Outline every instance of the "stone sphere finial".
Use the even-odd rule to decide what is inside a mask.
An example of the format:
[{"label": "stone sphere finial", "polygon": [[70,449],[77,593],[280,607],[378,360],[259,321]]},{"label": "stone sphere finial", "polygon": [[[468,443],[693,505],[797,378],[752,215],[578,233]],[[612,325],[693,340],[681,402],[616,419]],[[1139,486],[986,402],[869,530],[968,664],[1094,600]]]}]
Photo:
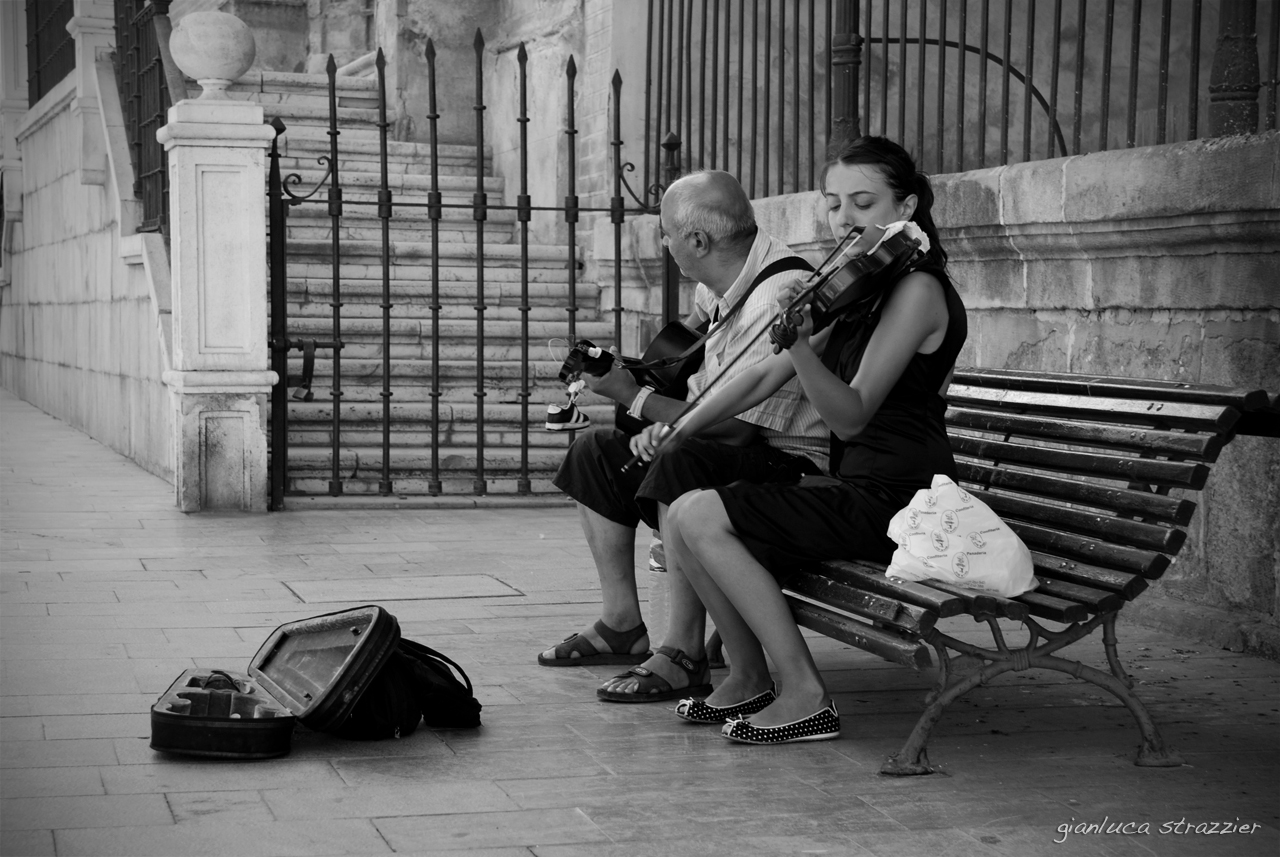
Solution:
[{"label": "stone sphere finial", "polygon": [[182,18],[174,29],[170,41],[170,50],[179,69],[199,83],[203,90],[200,98],[225,99],[228,86],[248,71],[256,56],[256,45],[252,31],[243,21],[231,14],[215,11],[202,11],[189,14]]}]

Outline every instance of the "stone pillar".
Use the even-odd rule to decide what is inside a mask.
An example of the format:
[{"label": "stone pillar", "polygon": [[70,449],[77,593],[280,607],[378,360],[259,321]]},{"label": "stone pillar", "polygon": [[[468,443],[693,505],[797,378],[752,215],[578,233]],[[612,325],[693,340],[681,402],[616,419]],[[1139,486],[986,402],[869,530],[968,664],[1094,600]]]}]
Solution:
[{"label": "stone pillar", "polygon": [[170,44],[177,65],[205,89],[200,98],[178,102],[169,111],[167,125],[156,133],[169,155],[173,338],[172,369],[163,374],[174,401],[175,485],[178,506],[184,511],[219,510],[265,511],[268,497],[266,399],[278,376],[268,369],[264,152],[275,132],[264,124],[260,105],[225,97],[225,86],[246,71],[254,57],[252,34],[239,19],[215,11],[188,15],[178,24]]}]

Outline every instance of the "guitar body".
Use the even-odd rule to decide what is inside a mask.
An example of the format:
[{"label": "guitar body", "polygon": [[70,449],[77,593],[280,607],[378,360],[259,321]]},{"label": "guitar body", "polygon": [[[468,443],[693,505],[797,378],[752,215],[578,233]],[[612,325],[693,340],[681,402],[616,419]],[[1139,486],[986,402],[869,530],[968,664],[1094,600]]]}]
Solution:
[{"label": "guitar body", "polygon": [[[705,321],[695,330],[676,320],[664,326],[649,345],[642,358],[616,358],[586,340],[580,340],[573,347],[561,368],[558,376],[562,382],[573,383],[584,373],[599,377],[610,371],[616,361],[633,373],[640,385],[652,387],[664,397],[685,401],[688,393],[687,381],[703,365],[704,349],[697,345],[709,328],[709,321]],[[799,256],[787,256],[771,263],[758,273],[745,292],[719,322],[727,326],[761,282],[787,271],[813,271],[812,266]],[[615,425],[629,434],[637,433],[652,422],[628,416],[626,405],[618,404]],[[680,357],[688,351],[687,356],[668,365],[656,367],[648,364]]]},{"label": "guitar body", "polygon": [[[666,397],[683,400],[688,394],[687,381],[701,366],[704,354],[703,349],[699,349],[682,361],[669,366],[654,368],[632,368],[679,355],[699,340],[707,327],[706,321],[696,330],[679,321],[674,321],[663,327],[654,338],[641,359],[622,358],[623,364],[633,375],[641,386],[653,386],[656,392]],[[615,426],[629,434],[636,434],[652,422],[647,420],[636,419],[628,414],[626,405],[619,404],[616,409]]]}]

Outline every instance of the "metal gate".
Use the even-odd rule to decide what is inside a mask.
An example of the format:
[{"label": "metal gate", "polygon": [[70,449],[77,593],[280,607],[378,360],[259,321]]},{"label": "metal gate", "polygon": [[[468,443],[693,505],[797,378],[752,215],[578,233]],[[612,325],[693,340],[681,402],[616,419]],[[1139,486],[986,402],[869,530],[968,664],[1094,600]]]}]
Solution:
[{"label": "metal gate", "polygon": [[[430,462],[425,494],[444,494],[441,466],[441,282],[440,268],[441,222],[450,208],[469,212],[475,231],[474,371],[475,375],[475,467],[471,477],[471,494],[487,494],[485,416],[486,222],[494,212],[514,212],[520,241],[519,432],[520,463],[516,494],[531,494],[529,421],[530,375],[529,223],[533,212],[555,212],[568,227],[564,255],[568,276],[563,335],[569,342],[577,340],[579,318],[577,224],[582,214],[609,214],[614,240],[613,342],[621,340],[622,230],[626,218],[657,211],[656,201],[648,203],[650,193],[661,196],[660,183],[645,189],[643,201],[627,188],[623,172],[636,169],[621,160],[621,76],[614,72],[610,110],[613,186],[608,208],[583,207],[579,200],[574,100],[577,65],[571,56],[563,72],[568,108],[564,131],[567,191],[563,200],[533,200],[529,192],[528,153],[527,54],[522,43],[518,51],[519,190],[514,205],[491,202],[485,188],[483,38],[477,31],[475,43],[475,190],[470,203],[446,202],[440,186],[435,44],[426,42],[429,95],[430,188],[425,203],[396,199],[389,181],[385,59],[380,49],[376,60],[380,181],[374,200],[346,200],[340,165],[343,154],[337,95],[337,67],[331,55],[328,62],[328,153],[318,158],[326,173],[310,190],[302,190],[300,174],[282,175],[280,141],[289,131],[278,117],[271,122],[278,135],[268,155],[270,310],[269,348],[279,380],[271,395],[270,467],[271,509],[282,509],[289,489],[290,401],[308,400],[317,355],[329,355],[331,362],[328,495],[344,494],[341,458],[344,443],[343,404],[343,330],[342,221],[353,206],[373,206],[381,226],[381,467],[378,495],[400,493],[392,478],[393,420],[392,324],[393,312],[391,225],[399,212],[424,208],[430,228]],[[326,338],[304,338],[290,333],[289,314],[287,231],[290,211],[304,206],[324,206],[331,232],[330,335]],[[667,179],[678,173],[678,143],[668,142]],[[290,356],[301,353],[301,372],[290,375]],[[623,196],[624,186],[636,204],[629,208]],[[663,294],[674,294],[675,283],[669,283]]]}]

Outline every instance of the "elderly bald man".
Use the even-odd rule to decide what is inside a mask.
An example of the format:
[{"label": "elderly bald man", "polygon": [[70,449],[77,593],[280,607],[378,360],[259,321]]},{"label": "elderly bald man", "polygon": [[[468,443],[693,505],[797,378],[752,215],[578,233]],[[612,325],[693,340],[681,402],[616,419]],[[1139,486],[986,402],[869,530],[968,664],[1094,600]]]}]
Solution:
[{"label": "elderly bald man", "polygon": [[[650,639],[641,615],[634,568],[636,530],[641,521],[661,530],[668,504],[689,490],[728,484],[741,479],[754,482],[785,482],[825,470],[828,437],[811,406],[806,408],[795,380],[771,399],[709,429],[675,449],[662,449],[649,465],[622,471],[636,447],[631,437],[618,429],[592,429],[573,442],[554,483],[578,502],[581,523],[599,575],[603,602],[600,620],[539,655],[539,663],[548,666],[616,664],[634,665],[624,691],[600,689],[600,698],[620,702],[659,701],[711,691],[707,661],[662,646],[649,658]],[[703,365],[688,383],[689,401],[708,388],[717,388],[773,351],[765,332],[777,313],[777,293],[807,267],[783,243],[758,230],[751,203],[737,180],[723,171],[701,171],[676,180],[664,194],[660,222],[664,241],[684,275],[697,281],[693,312],[685,321],[692,327],[711,320]],[[659,423],[672,423],[688,404],[639,387],[631,373],[617,367],[599,379],[587,379],[593,391],[627,406],[632,414]],[[671,592],[672,628],[678,623],[697,629],[695,639],[705,631],[705,612],[694,593]],[[746,297],[741,309],[731,315],[731,308]]]}]

